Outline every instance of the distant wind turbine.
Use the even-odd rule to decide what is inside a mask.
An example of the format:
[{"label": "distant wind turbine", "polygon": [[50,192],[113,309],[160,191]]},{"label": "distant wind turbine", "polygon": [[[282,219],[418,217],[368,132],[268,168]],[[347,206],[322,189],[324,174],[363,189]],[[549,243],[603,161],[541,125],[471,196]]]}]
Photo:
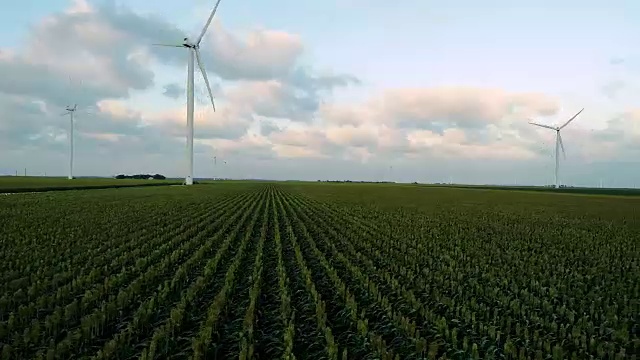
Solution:
[{"label": "distant wind turbine", "polygon": [[72,106],[67,106],[65,113],[61,114],[61,116],[69,115],[70,122],[69,131],[69,160],[68,179],[73,179],[73,172],[74,150],[74,114],[77,110],[77,103]]},{"label": "distant wind turbine", "polygon": [[[73,179],[74,152],[74,139],[75,115],[78,111],[78,104],[74,104],[73,106],[70,105],[65,108],[65,112],[60,115],[61,116],[69,115],[70,122],[69,127],[69,135],[68,133],[69,141],[69,158],[68,179]],[[82,112],[86,115],[91,115],[91,112]]]},{"label": "distant wind turbine", "polygon": [[187,156],[188,168],[185,180],[185,185],[193,185],[193,148],[194,126],[194,72],[196,59],[205,83],[214,112],[215,106],[209,81],[204,67],[199,49],[202,40],[215,14],[221,0],[218,0],[215,5],[201,33],[195,42],[191,42],[185,37],[182,44],[153,44],[153,45],[170,47],[185,48],[189,50],[187,84]]},{"label": "distant wind turbine", "polygon": [[217,155],[215,155],[213,156],[214,164],[214,171],[213,178],[215,181],[217,174],[218,176],[217,171]]},{"label": "distant wind turbine", "polygon": [[564,147],[560,133],[560,130],[564,128],[580,114],[584,109],[584,108],[577,113],[562,125],[558,127],[555,127],[541,124],[530,121],[529,123],[533,125],[549,129],[556,131],[555,152],[555,188],[559,188],[559,150],[562,149],[563,156],[566,160],[566,155]]},{"label": "distant wind turbine", "polygon": [[[81,107],[85,109],[81,112],[79,112],[79,108],[77,102],[72,105],[66,105],[65,110],[60,116],[64,116],[69,115],[69,132],[68,136],[69,140],[69,158],[68,179],[73,179],[74,153],[75,122],[76,116],[80,114],[87,115],[93,115],[93,112],[96,111],[95,105],[91,105],[87,106],[81,105]],[[74,82],[71,76],[69,76],[69,82],[70,92],[74,93]],[[82,86],[83,83],[81,79],[79,86]],[[79,85],[76,82],[75,85]]]}]

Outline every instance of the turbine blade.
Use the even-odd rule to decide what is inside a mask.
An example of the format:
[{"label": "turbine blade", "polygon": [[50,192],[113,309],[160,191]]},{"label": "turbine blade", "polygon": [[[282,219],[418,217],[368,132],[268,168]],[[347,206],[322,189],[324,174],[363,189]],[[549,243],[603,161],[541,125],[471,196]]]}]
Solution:
[{"label": "turbine blade", "polygon": [[530,124],[541,127],[550,129],[555,130],[556,130],[556,129],[550,126],[537,123],[533,122],[530,121],[529,124]]},{"label": "turbine blade", "polygon": [[212,106],[215,113],[215,107],[214,100],[210,86],[209,80],[205,70],[204,65],[201,60],[200,52],[198,48],[195,48],[196,59],[206,85],[207,89],[212,105]]},{"label": "turbine blade", "polygon": [[154,46],[173,47],[177,47],[179,48],[183,47],[183,45],[169,44],[165,44],[153,43],[155,44],[150,44]]},{"label": "turbine blade", "polygon": [[583,108],[565,123],[561,126],[558,128],[561,129],[565,127],[579,115],[584,109],[585,108]]},{"label": "turbine blade", "polygon": [[559,142],[563,155],[564,159],[566,159],[566,155],[565,150],[560,132],[558,132],[558,136]]},{"label": "turbine blade", "polygon": [[60,114],[60,116],[64,116],[70,114],[70,112],[67,112]]},{"label": "turbine blade", "polygon": [[196,46],[200,44],[212,20],[216,12],[221,0],[217,0],[217,1],[200,35],[196,42]]}]

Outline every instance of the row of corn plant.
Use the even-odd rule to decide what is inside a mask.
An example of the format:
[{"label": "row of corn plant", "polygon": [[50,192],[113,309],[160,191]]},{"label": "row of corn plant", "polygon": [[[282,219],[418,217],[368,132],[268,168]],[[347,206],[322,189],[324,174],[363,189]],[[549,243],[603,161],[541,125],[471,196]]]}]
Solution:
[{"label": "row of corn plant", "polygon": [[[392,340],[397,332],[402,333],[404,338],[410,345],[402,358],[424,358],[427,354],[427,340],[422,336],[414,320],[399,310],[397,306],[390,301],[388,292],[379,290],[379,282],[372,280],[366,273],[375,274],[380,279],[388,273],[384,270],[380,271],[373,266],[368,266],[365,273],[339,250],[335,243],[343,242],[350,246],[353,242],[361,241],[361,238],[352,234],[339,234],[329,224],[324,222],[323,216],[296,198],[291,198],[296,210],[307,226],[313,230],[319,245],[326,249],[327,255],[338,260],[333,264],[338,264],[349,273],[342,276],[346,279],[353,279],[352,283],[355,288],[359,288],[364,293],[361,298],[370,300],[364,311],[369,312],[376,312],[378,308],[385,313],[387,319],[391,321],[396,330],[392,332],[386,322],[377,327],[388,333]],[[430,358],[436,357],[434,353],[438,348],[432,346]],[[396,347],[400,347],[399,339],[395,338]],[[369,322],[371,326],[376,320],[374,316]],[[351,247],[349,255],[353,256],[353,249]],[[309,216],[313,217],[313,222]]]},{"label": "row of corn plant", "polygon": [[[21,305],[16,313],[11,313],[8,320],[0,323],[0,340],[4,338],[3,334],[15,334],[14,337],[23,338],[22,334],[25,326],[29,325],[35,319],[41,320],[48,316],[63,318],[62,313],[56,316],[53,312],[61,312],[68,307],[80,306],[76,303],[78,296],[84,294],[81,305],[86,309],[91,309],[92,299],[99,299],[107,296],[109,290],[118,290],[118,284],[134,275],[134,271],[145,271],[139,256],[143,254],[156,253],[160,257],[174,249],[181,242],[175,241],[168,241],[168,239],[177,239],[178,235],[195,228],[197,224],[204,224],[206,220],[212,216],[211,209],[194,214],[193,220],[182,223],[171,222],[169,227],[162,229],[166,231],[156,236],[127,238],[136,248],[132,251],[126,248],[117,253],[108,253],[100,256],[104,263],[111,259],[109,266],[95,266],[90,273],[83,272],[70,282],[58,287],[54,293],[40,296],[27,305]],[[212,209],[216,212],[223,210],[228,204],[225,200],[220,208]],[[157,260],[150,259],[144,264],[151,264]],[[37,342],[37,339],[29,339],[29,343]],[[105,281],[108,277],[109,281]]]},{"label": "row of corn plant", "polygon": [[[252,239],[254,228],[258,223],[259,216],[254,216],[246,229],[245,235],[239,247],[238,251],[225,276],[223,288],[217,294],[209,306],[206,311],[206,318],[202,323],[197,334],[193,339],[192,344],[192,355],[193,359],[206,359],[211,352],[212,340],[217,336],[220,325],[219,321],[227,310],[228,305],[227,301],[236,284],[239,269],[245,254],[245,250]],[[271,201],[268,197],[260,209],[264,218],[268,217],[268,209]],[[262,225],[266,227],[266,219],[262,219]],[[261,255],[257,253],[256,257]]]},{"label": "row of corn plant", "polygon": [[[149,330],[153,330],[150,342],[141,354],[142,358],[151,358],[166,356],[169,349],[168,343],[180,330],[186,313],[190,306],[206,287],[211,285],[215,273],[223,257],[234,242],[236,235],[245,224],[247,218],[253,214],[256,207],[259,203],[259,198],[251,198],[240,202],[236,205],[229,208],[231,216],[210,241],[215,244],[219,238],[226,238],[214,254],[205,264],[203,272],[185,289],[185,282],[189,277],[188,268],[184,266],[186,262],[178,268],[170,282],[165,282],[162,288],[140,305],[128,326],[114,336],[96,355],[95,359],[125,358],[131,356],[140,343],[141,339]],[[159,313],[168,313],[168,317],[162,325],[155,326],[154,318],[160,318]],[[180,300],[169,310],[170,301],[180,289],[184,289],[179,296]],[[193,257],[188,260],[201,259],[206,257]],[[233,228],[231,232],[227,234],[228,228]],[[208,250],[204,247],[199,250]],[[159,311],[163,308],[167,310]]]},{"label": "row of corn plant", "polygon": [[290,199],[283,194],[282,197],[286,213],[293,219],[294,229],[304,241],[307,249],[309,258],[318,260],[320,266],[328,277],[333,285],[332,291],[336,291],[343,300],[344,309],[348,317],[340,320],[350,321],[356,329],[358,335],[363,339],[368,339],[376,354],[383,359],[394,359],[395,357],[392,351],[389,350],[385,340],[378,334],[370,328],[368,319],[363,316],[364,310],[359,308],[354,296],[346,285],[338,275],[335,269],[317,247],[313,238],[308,231],[304,222],[296,215],[294,206],[290,203]]},{"label": "row of corn plant", "polygon": [[[79,314],[75,317],[80,325],[67,331],[69,322],[63,322],[57,329],[65,330],[66,336],[39,353],[44,357],[49,357],[54,353],[56,358],[63,358],[71,352],[76,353],[89,351],[91,345],[97,341],[102,342],[113,334],[114,329],[122,325],[121,319],[130,314],[141,300],[153,294],[152,290],[169,278],[176,268],[182,265],[192,268],[206,257],[211,248],[212,239],[208,236],[220,230],[216,224],[232,223],[231,217],[235,215],[233,207],[229,207],[221,217],[207,219],[207,224],[200,224],[195,226],[172,240],[180,244],[177,249],[160,258],[154,254],[138,260],[139,266],[147,269],[115,294],[109,296],[108,301],[102,303],[101,307],[85,306],[81,303],[79,307]],[[171,289],[170,285],[163,288]]]},{"label": "row of corn plant", "polygon": [[[385,268],[403,284],[414,289],[419,301],[445,317],[436,323],[439,330],[456,329],[456,337],[450,334],[444,338],[469,347],[475,341],[481,351],[488,354],[538,358],[547,354],[570,357],[597,356],[621,357],[637,348],[629,323],[630,309],[633,287],[631,297],[619,297],[613,302],[624,306],[615,308],[620,320],[608,321],[608,327],[617,331],[602,331],[595,321],[607,318],[597,314],[611,313],[608,305],[593,297],[594,292],[586,290],[581,282],[587,279],[608,278],[608,275],[573,275],[565,280],[554,276],[526,279],[523,270],[555,273],[557,268],[552,268],[542,259],[563,254],[573,257],[576,250],[582,251],[588,249],[584,244],[596,243],[597,232],[588,232],[576,225],[566,235],[582,238],[584,242],[570,243],[558,233],[551,232],[552,237],[541,237],[549,231],[526,221],[512,222],[501,217],[486,225],[482,223],[474,225],[467,219],[461,219],[455,228],[433,218],[417,218],[404,213],[401,220],[396,215],[377,210],[374,216],[365,215],[374,221],[359,220],[366,211],[344,217],[347,208],[337,212],[329,219],[341,229],[357,229],[364,234],[362,241],[352,243],[362,251],[379,252],[372,259],[376,266]],[[548,280],[572,285],[581,297],[558,296],[558,287]],[[499,277],[496,271],[508,264],[512,267],[515,260],[519,263],[510,273],[517,274],[511,282]],[[627,239],[615,238],[626,232],[614,230],[605,226],[600,239],[606,234],[617,244],[628,243]],[[627,269],[631,263],[619,262],[630,255],[627,249],[622,256],[601,258]],[[493,235],[483,242],[468,236],[479,231]],[[523,234],[516,242],[505,236],[505,229]],[[521,253],[525,249],[539,254],[524,261]],[[438,270],[431,272],[415,267],[420,262]],[[337,208],[323,203],[321,215]],[[407,223],[407,232],[389,225]],[[594,272],[579,265],[575,269],[587,274]],[[621,283],[617,281],[606,287],[613,291]],[[588,313],[581,317],[575,316],[579,308]],[[563,269],[571,265],[562,259],[559,263]],[[410,230],[416,228],[422,229],[420,235]],[[503,251],[491,250],[497,246],[503,246]],[[547,297],[554,292],[556,301]],[[494,264],[487,264],[486,259],[492,260]],[[419,296],[428,292],[429,296]],[[542,307],[544,312],[536,310]]]},{"label": "row of corn plant", "polygon": [[254,345],[255,341],[254,328],[256,324],[256,315],[263,277],[263,251],[267,235],[267,231],[272,214],[273,200],[273,196],[270,192],[269,205],[264,213],[260,235],[256,254],[252,269],[253,269],[250,280],[254,281],[249,289],[249,304],[245,312],[243,320],[243,327],[240,334],[239,351],[239,359],[244,360],[254,359]]},{"label": "row of corn plant", "polygon": [[295,315],[291,305],[290,286],[289,279],[287,275],[283,255],[283,247],[281,238],[279,218],[276,207],[274,206],[273,226],[274,230],[274,238],[277,260],[277,268],[280,303],[280,316],[284,330],[283,335],[283,341],[284,347],[282,357],[283,360],[295,360],[294,350],[295,326]]}]

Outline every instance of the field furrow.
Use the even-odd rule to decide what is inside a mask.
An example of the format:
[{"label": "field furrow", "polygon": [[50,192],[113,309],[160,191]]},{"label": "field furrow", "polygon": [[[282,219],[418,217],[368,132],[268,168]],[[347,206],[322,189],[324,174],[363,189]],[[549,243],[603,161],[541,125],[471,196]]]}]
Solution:
[{"label": "field furrow", "polygon": [[211,288],[225,268],[225,265],[233,255],[235,246],[248,218],[253,214],[260,201],[260,197],[256,196],[238,203],[236,207],[231,207],[230,216],[215,235],[209,240],[217,242],[225,238],[215,252],[203,247],[200,256],[193,257],[179,267],[171,280],[139,306],[130,323],[110,340],[97,354],[95,358],[127,358],[134,354],[141,354],[142,358],[167,357],[186,337],[178,335],[188,324],[195,306],[207,299],[207,292],[211,293]]},{"label": "field furrow", "polygon": [[[236,214],[235,210],[241,209],[242,203],[238,202],[237,207],[231,206],[224,209],[224,213],[214,218],[211,213],[198,224],[170,239],[167,247],[161,246],[144,257],[137,259],[135,266],[131,266],[123,272],[109,277],[98,291],[88,289],[80,301],[74,301],[70,306],[60,307],[62,316],[56,316],[57,312],[46,318],[42,328],[47,329],[41,341],[50,345],[41,349],[41,354],[55,353],[56,357],[63,358],[72,354],[80,354],[98,350],[101,343],[105,342],[131,319],[135,308],[144,299],[152,295],[152,291],[162,283],[164,288],[168,287],[172,275],[179,266],[191,270],[201,263],[205,257],[216,250],[212,247],[218,237],[210,237],[217,231],[224,232],[234,221]],[[181,277],[189,277],[188,272]],[[176,283],[181,286],[181,282]]]},{"label": "field furrow", "polygon": [[158,359],[387,359],[635,359],[640,352],[640,222],[634,216],[634,204],[626,199],[537,193],[529,194],[399,185],[329,184],[225,181],[178,187],[70,191],[0,198],[0,263],[0,359]]},{"label": "field furrow", "polygon": [[[242,259],[238,258],[239,262],[233,263],[229,270],[233,272],[233,277],[227,277],[229,283],[233,282],[233,286],[227,289],[228,297],[223,311],[218,318],[219,325],[213,341],[217,346],[209,354],[215,358],[237,358],[242,350],[248,352],[247,347],[253,344],[253,334],[248,333],[249,328],[252,324],[245,325],[247,317],[253,316],[256,304],[255,299],[256,294],[255,283],[260,281],[262,273],[262,254],[268,225],[267,221],[272,199],[268,196],[259,214],[254,215],[255,224],[247,228],[247,232],[245,237],[246,245]],[[253,310],[251,308],[253,301]]]},{"label": "field furrow", "polygon": [[[3,257],[11,260],[1,263],[3,291],[13,291],[33,283],[32,279],[42,280],[45,275],[55,279],[54,288],[63,280],[60,275],[66,272],[77,274],[80,265],[86,265],[87,261],[102,258],[95,255],[110,251],[122,244],[130,246],[129,241],[140,237],[153,238],[162,233],[162,227],[181,223],[188,219],[193,219],[192,212],[198,209],[205,211],[209,208],[207,201],[191,202],[187,201],[179,202],[174,206],[164,207],[162,212],[148,211],[150,203],[145,199],[133,203],[125,199],[112,200],[98,203],[103,217],[82,223],[82,216],[91,215],[92,209],[64,208],[47,209],[49,204],[41,199],[27,199],[25,204],[12,210],[11,217],[21,216],[26,217],[29,224],[14,231],[10,231],[14,223],[8,223],[7,232],[0,235],[0,245],[13,244],[6,250],[0,250]],[[55,232],[48,235],[47,241],[37,241],[41,228],[55,228]],[[42,211],[34,214],[23,212],[25,206],[33,206],[44,207]],[[240,193],[228,193],[210,194],[222,201],[231,196],[236,196]],[[41,257],[37,267],[22,254],[29,254]],[[155,206],[167,204],[160,200]],[[138,224],[147,224],[143,227],[134,226]],[[133,217],[131,211],[136,211]]]},{"label": "field furrow", "polygon": [[198,327],[198,332],[191,340],[191,356],[195,359],[205,359],[228,355],[238,342],[237,333],[229,333],[229,329],[237,329],[241,326],[242,318],[229,316],[229,312],[235,315],[241,312],[242,306],[238,303],[243,295],[247,296],[247,292],[240,291],[249,287],[240,283],[248,283],[248,277],[246,273],[252,259],[249,255],[255,252],[256,240],[262,238],[261,234],[266,225],[261,223],[268,213],[269,198],[265,197],[261,202],[258,212],[251,219],[245,230],[237,252],[226,272],[222,281],[222,287],[205,309],[204,316]]},{"label": "field furrow", "polygon": [[337,224],[325,222],[320,207],[314,208],[297,199],[291,198],[298,214],[302,217],[313,233],[313,237],[318,239],[317,244],[327,258],[332,259],[337,272],[354,292],[354,299],[360,303],[363,315],[367,318],[370,328],[378,332],[403,359],[410,359],[423,358],[427,352],[427,340],[420,335],[425,333],[425,329],[416,326],[415,320],[408,316],[411,312],[402,312],[398,307],[398,301],[403,299],[392,298],[391,289],[381,286],[379,279],[383,277],[384,270],[380,271],[365,260],[359,263],[362,258],[350,245],[360,239],[352,234],[338,234],[335,228]]},{"label": "field furrow", "polygon": [[[170,241],[194,227],[198,224],[202,224],[207,218],[215,217],[221,214],[231,202],[240,200],[235,198],[222,201],[218,207],[198,209],[193,214],[193,218],[182,221],[164,222],[169,225],[159,227],[159,231],[151,231],[145,227],[139,232],[129,235],[124,234],[121,236],[127,244],[112,251],[103,251],[101,256],[96,256],[77,267],[81,271],[67,272],[62,272],[63,276],[69,275],[67,280],[58,275],[54,281],[39,281],[28,287],[26,292],[27,296],[21,297],[13,296],[14,301],[1,301],[10,298],[5,295],[0,301],[0,305],[9,317],[14,316],[14,324],[18,326],[26,321],[20,319],[30,320],[34,318],[41,319],[51,314],[59,306],[63,307],[94,284],[99,285],[88,290],[99,293],[103,291],[99,284],[104,284],[107,277],[112,279],[123,278],[127,274],[125,269],[132,268],[136,264],[142,254],[148,254],[160,249],[162,254],[172,251],[179,242]],[[23,299],[22,304],[14,300]],[[12,331],[21,331],[18,327]],[[19,309],[19,314],[12,314]],[[6,326],[7,321],[0,326]]]},{"label": "field furrow", "polygon": [[334,332],[327,320],[326,303],[319,291],[312,277],[311,269],[307,266],[289,218],[283,204],[282,194],[278,194],[276,199],[279,221],[284,240],[283,244],[285,264],[287,271],[288,278],[291,279],[293,311],[295,315],[294,333],[295,341],[293,351],[295,357],[300,359],[309,358],[315,358],[338,359],[339,350],[334,338]]},{"label": "field furrow", "polygon": [[[458,264],[470,264],[463,258],[464,252],[447,251],[448,244],[443,244],[432,238],[422,239],[423,244],[436,244],[438,248],[431,246],[422,249],[421,255],[408,255],[410,248],[402,245],[412,243],[411,239],[397,237],[398,232],[385,229],[385,222],[362,221],[353,216],[347,217],[340,211],[323,204],[306,201],[306,207],[312,209],[319,206],[324,210],[317,214],[332,214],[330,221],[346,231],[356,230],[359,238],[349,242],[374,259],[376,268],[388,268],[393,275],[385,277],[389,286],[396,286],[396,293],[403,293],[412,304],[406,307],[412,309],[421,317],[416,321],[434,324],[428,330],[437,330],[435,335],[445,339],[450,343],[448,353],[456,353],[461,347],[466,353],[477,351],[492,355],[515,353],[533,357],[554,351],[554,339],[567,337],[568,331],[558,326],[558,311],[550,312],[556,314],[554,318],[542,318],[535,308],[549,301],[530,296],[522,297],[523,291],[513,293],[513,284],[494,280],[499,278],[500,271],[496,272],[496,262],[489,264],[477,263],[471,268],[459,268],[456,273],[446,272],[441,276],[437,274]],[[587,341],[589,334],[595,334],[591,319],[584,323],[568,311],[569,317],[561,320],[573,323],[579,321],[574,327],[574,334],[578,333],[576,327],[582,328],[588,334],[580,339],[572,334],[573,344],[564,343],[563,349],[556,344],[556,350],[582,356],[602,354],[606,350],[588,346]],[[437,268],[433,271],[417,268],[418,261],[423,258],[432,266],[438,263],[439,251],[463,257],[454,261],[450,258],[439,259],[442,263],[450,267]],[[631,350],[636,346],[624,335],[618,345],[605,341],[610,352],[614,354]],[[478,240],[463,237],[464,233],[457,229],[459,236],[452,244],[467,249]],[[471,248],[483,259],[494,259],[496,254],[484,253],[483,248],[487,244],[479,243],[481,249]],[[535,326],[527,328],[517,325],[518,321],[533,321]],[[525,304],[514,307],[511,298],[518,297]],[[480,274],[486,276],[485,285],[481,286],[477,279]],[[527,294],[526,285],[539,286],[537,281],[531,281],[522,287]],[[506,253],[511,257],[517,257],[518,253]],[[622,328],[631,329],[629,321]],[[452,336],[450,329],[454,329],[456,337]],[[617,341],[612,335],[609,341]],[[563,309],[565,305],[555,305]]]},{"label": "field furrow", "polygon": [[369,321],[364,315],[364,310],[353,295],[353,290],[348,287],[339,275],[332,264],[318,248],[312,234],[308,230],[304,219],[299,218],[295,207],[287,196],[283,195],[287,215],[292,219],[294,232],[301,241],[301,249],[312,270],[312,278],[319,286],[319,292],[326,298],[330,300],[326,307],[329,322],[335,330],[335,339],[342,349],[348,349],[348,355],[359,358],[367,355],[372,351],[383,359],[393,359],[393,352],[389,350],[385,340],[369,325]]},{"label": "field furrow", "polygon": [[[260,359],[280,359],[291,353],[292,349],[288,349],[286,329],[290,327],[291,317],[288,283],[282,258],[282,247],[277,216],[275,200],[275,191],[270,192],[271,200],[266,237],[263,247],[262,270],[261,280],[259,292],[253,317],[253,340],[246,343],[254,343],[253,354]],[[246,360],[254,357],[247,355]]]}]

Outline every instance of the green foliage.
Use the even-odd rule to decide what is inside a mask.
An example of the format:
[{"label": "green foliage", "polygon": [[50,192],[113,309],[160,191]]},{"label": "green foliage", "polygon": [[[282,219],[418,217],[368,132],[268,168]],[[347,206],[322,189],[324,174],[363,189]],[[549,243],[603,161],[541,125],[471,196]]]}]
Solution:
[{"label": "green foliage", "polygon": [[637,215],[637,200],[630,198],[380,184],[362,184],[218,182],[206,186],[149,188],[31,194],[0,197],[0,343],[2,359],[32,358],[47,359],[89,358],[98,359],[234,358],[325,359],[377,358],[382,359],[539,359],[628,358],[640,352],[638,321],[640,294],[640,226]]}]

